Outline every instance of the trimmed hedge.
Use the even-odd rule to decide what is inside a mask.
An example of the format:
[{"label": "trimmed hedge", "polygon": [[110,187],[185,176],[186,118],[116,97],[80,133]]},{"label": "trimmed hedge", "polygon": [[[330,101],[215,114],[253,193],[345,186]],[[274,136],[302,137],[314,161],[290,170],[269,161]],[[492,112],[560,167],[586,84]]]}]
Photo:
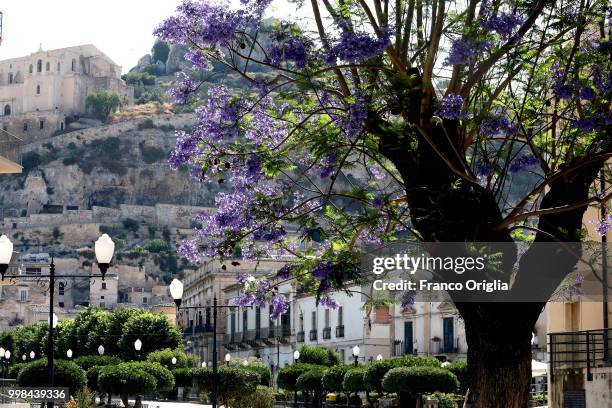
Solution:
[{"label": "trimmed hedge", "polygon": [[[260,382],[260,376],[255,372],[234,366],[223,366],[218,369],[219,382],[218,380],[218,390],[222,405],[231,406],[234,401],[244,395],[250,394],[256,391],[257,386]],[[210,392],[213,382],[213,373],[211,368],[198,368],[193,370],[194,383],[198,386],[199,390],[205,392]]]},{"label": "trimmed hedge", "polygon": [[322,383],[323,387],[326,391],[339,392],[344,392],[343,383],[344,377],[348,369],[347,365],[338,365],[330,367],[326,370],[322,378]]},{"label": "trimmed hedge", "polygon": [[458,380],[460,385],[458,390],[463,394],[465,394],[469,386],[469,378],[468,373],[467,360],[463,359],[459,360],[456,360],[452,362],[444,368],[452,372],[456,376]]},{"label": "trimmed hedge", "polygon": [[359,392],[367,390],[365,386],[364,379],[365,367],[357,367],[348,370],[345,375],[343,381],[343,387],[345,391],[352,392]]},{"label": "trimmed hedge", "polygon": [[170,371],[174,377],[175,387],[193,387],[193,370],[189,368],[178,368]]},{"label": "trimmed hedge", "polygon": [[95,366],[102,366],[119,364],[123,361],[117,357],[113,356],[102,355],[88,355],[84,356],[81,356],[73,359],[72,361],[86,371]]},{"label": "trimmed hedge", "polygon": [[173,390],[175,386],[175,381],[173,376],[170,370],[163,366],[159,363],[155,362],[132,362],[134,363],[127,363],[136,370],[141,370],[151,375],[155,378],[156,382],[156,391],[162,393],[167,393]]},{"label": "trimmed hedge", "polygon": [[154,392],[157,386],[157,382],[155,377],[144,370],[134,369],[132,363],[121,363],[123,364],[105,366],[100,371],[98,378],[99,388],[106,393],[115,393],[121,395],[123,400],[126,396],[133,395],[141,395],[150,394]]},{"label": "trimmed hedge", "polygon": [[[163,366],[171,370],[180,368],[184,368],[189,367],[190,360],[188,356],[181,350],[166,348],[167,349],[157,350],[152,352],[147,355],[146,361],[159,363]],[[172,359],[176,357],[176,364],[172,364]]]},{"label": "trimmed hedge", "polygon": [[322,383],[322,379],[324,374],[324,370],[320,368],[316,368],[311,370],[310,370],[303,373],[297,378],[296,383],[296,388],[301,391],[312,391],[321,392],[323,389]]},{"label": "trimmed hedge", "polygon": [[296,384],[297,380],[303,373],[311,370],[317,368],[324,368],[323,366],[315,365],[313,364],[298,363],[285,367],[280,370],[278,374],[277,381],[279,387],[284,390],[291,391],[297,391]]},{"label": "trimmed hedge", "polygon": [[[87,381],[85,371],[76,364],[70,361],[62,360],[55,360],[54,365],[54,386],[59,387],[68,387],[71,395],[75,395],[77,391],[84,387]],[[46,358],[42,358],[34,361],[23,366],[19,373],[17,380],[18,385],[22,387],[37,387],[41,385],[41,379],[46,380],[48,375]]]},{"label": "trimmed hedge", "polygon": [[299,349],[300,353],[299,363],[319,365],[326,366],[331,367],[329,366],[339,365],[341,362],[339,354],[328,348],[314,347],[304,345]]},{"label": "trimmed hedge", "polygon": [[398,367],[392,369],[384,376],[382,384],[385,391],[400,394],[408,394],[412,396],[418,396],[425,393],[440,392],[456,392],[459,386],[459,383],[456,376],[446,369],[435,367],[423,366],[425,367]]}]

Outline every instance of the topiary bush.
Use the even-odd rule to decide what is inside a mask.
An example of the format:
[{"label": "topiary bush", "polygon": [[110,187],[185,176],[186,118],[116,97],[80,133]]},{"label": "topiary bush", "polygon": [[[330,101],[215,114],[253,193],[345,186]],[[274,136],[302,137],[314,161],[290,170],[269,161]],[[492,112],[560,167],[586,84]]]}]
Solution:
[{"label": "topiary bush", "polygon": [[[71,395],[73,395],[84,386],[86,385],[86,378],[85,371],[74,362],[63,360],[55,360],[54,365],[54,386],[59,387],[68,387]],[[46,379],[48,374],[47,369],[47,359],[44,358],[34,361],[23,366],[17,377],[17,382],[20,387],[37,387],[41,385],[41,379]]]},{"label": "topiary bush", "polygon": [[[260,382],[260,378],[258,374],[238,366],[221,366],[218,371],[218,393],[220,400],[220,405],[232,406],[237,399],[244,395],[255,392],[257,386]],[[198,368],[193,370],[193,374],[194,382],[201,392],[211,392],[213,383],[213,373],[211,368]]]},{"label": "topiary bush", "polygon": [[144,371],[148,373],[154,377],[156,381],[156,391],[162,394],[165,394],[173,390],[175,386],[174,376],[172,375],[171,371],[157,362],[133,362],[129,364],[135,369],[139,369]]},{"label": "topiary bush", "polygon": [[323,366],[319,366],[311,364],[297,363],[283,368],[279,372],[277,378],[277,382],[279,387],[284,390],[291,391],[297,391],[296,384],[297,380],[301,374],[310,370],[320,367],[324,368]]},{"label": "topiary bush", "polygon": [[92,367],[97,366],[103,366],[117,364],[121,363],[123,361],[119,358],[114,356],[100,355],[87,355],[85,356],[81,356],[73,359],[72,361],[86,371]]},{"label": "topiary bush", "polygon": [[441,361],[434,357],[429,357],[414,355],[407,355],[401,357],[390,359],[393,363],[395,367],[407,367],[422,366],[437,367],[441,367]]},{"label": "topiary bush", "polygon": [[273,389],[269,387],[258,385],[253,393],[245,394],[236,399],[232,408],[272,408],[275,401],[275,397]]},{"label": "topiary bush", "polygon": [[132,363],[122,363],[117,365],[111,365],[103,367],[100,371],[98,379],[99,387],[102,391],[110,394],[114,393],[119,395],[125,407],[129,407],[128,397],[131,395],[135,396],[137,405],[140,405],[143,395],[154,393],[157,386],[157,382],[155,377],[142,369],[136,369]]},{"label": "topiary bush", "polygon": [[[146,361],[151,362],[155,362],[159,363],[163,366],[171,370],[179,368],[185,368],[189,366],[189,358],[182,350],[178,349],[174,349],[166,348],[167,349],[157,350],[152,352],[147,355]],[[176,357],[176,364],[172,364],[172,359]]]},{"label": "topiary bush", "polygon": [[260,379],[259,385],[266,386],[264,387],[270,386],[271,382],[271,373],[269,367],[257,360],[258,361],[249,361],[248,365],[241,367],[244,369],[254,372],[259,375]]},{"label": "topiary bush", "polygon": [[22,368],[26,366],[29,363],[18,363],[14,364],[11,364],[8,369],[7,373],[9,378],[13,379],[17,378]]},{"label": "topiary bush", "polygon": [[318,367],[302,373],[297,379],[296,382],[296,388],[301,391],[311,391],[313,394],[312,402],[312,406],[315,408],[320,406],[322,401],[323,393],[322,378],[324,374],[324,368]]},{"label": "topiary bush", "polygon": [[456,360],[452,362],[444,368],[448,370],[454,374],[457,378],[459,382],[459,391],[463,394],[465,394],[469,386],[469,380],[468,373],[467,360],[462,359],[460,360]]},{"label": "topiary bush", "polygon": [[344,392],[343,383],[344,377],[348,369],[347,365],[337,365],[328,368],[325,371],[322,378],[322,385],[324,390],[332,392]]},{"label": "topiary bush", "polygon": [[395,361],[391,359],[382,359],[384,360],[377,361],[367,366],[364,373],[363,379],[365,387],[370,390],[375,390],[379,395],[383,395],[383,389],[382,382],[383,378],[388,371],[397,366]]},{"label": "topiary bush", "polygon": [[101,370],[106,366],[94,366],[89,368],[86,372],[87,386],[90,389],[94,391],[101,392],[102,390],[100,389],[98,379],[101,372]]},{"label": "topiary bush", "polygon": [[178,369],[170,370],[174,378],[175,387],[193,387],[193,370],[189,368],[176,368]]},{"label": "topiary bush", "polygon": [[327,349],[319,347],[314,347],[303,345],[300,349],[300,356],[299,361],[300,363],[311,364],[326,366],[330,366],[337,365],[341,363],[339,354],[330,349]]},{"label": "topiary bush", "polygon": [[355,367],[353,368],[349,368],[345,374],[343,381],[343,387],[345,391],[350,392],[355,392],[355,393],[367,390],[363,379],[365,371],[365,367]]},{"label": "topiary bush", "polygon": [[443,368],[426,366],[418,366],[414,367],[399,367],[391,369],[385,375],[382,382],[384,390],[388,392],[397,393],[400,399],[400,406],[405,407],[409,405],[408,401],[412,402],[423,394],[437,392],[454,392],[458,389],[459,383],[455,375]]}]

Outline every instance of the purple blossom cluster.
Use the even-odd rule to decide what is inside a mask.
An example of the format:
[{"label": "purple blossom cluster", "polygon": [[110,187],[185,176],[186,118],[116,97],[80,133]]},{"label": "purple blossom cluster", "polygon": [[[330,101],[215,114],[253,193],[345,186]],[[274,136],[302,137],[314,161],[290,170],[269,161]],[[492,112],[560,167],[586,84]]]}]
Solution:
[{"label": "purple blossom cluster", "polygon": [[312,276],[320,280],[327,280],[330,276],[331,275],[333,270],[332,265],[330,262],[321,262],[317,264],[312,272]]},{"label": "purple blossom cluster", "polygon": [[331,309],[335,310],[339,308],[339,305],[337,301],[332,297],[328,295],[325,295],[321,297],[319,301],[320,305],[327,309]]},{"label": "purple blossom cluster", "polygon": [[320,177],[324,179],[330,176],[334,173],[335,168],[337,159],[337,151],[333,150],[326,154],[322,161],[322,163],[320,167],[321,169]]},{"label": "purple blossom cluster", "polygon": [[463,106],[464,100],[460,95],[456,94],[448,94],[443,97],[439,104],[438,108],[433,114],[441,118],[449,120],[457,120],[461,119],[465,117],[465,113],[463,110]]},{"label": "purple blossom cluster", "polygon": [[590,221],[591,224],[595,224],[595,229],[597,233],[601,236],[605,236],[608,232],[612,231],[612,215],[609,215],[605,218],[597,221],[593,220]]},{"label": "purple blossom cluster", "polygon": [[400,297],[400,307],[403,311],[404,310],[408,308],[413,305],[414,305],[415,301],[416,292],[413,290],[408,290],[410,291],[405,291],[401,292]]},{"label": "purple blossom cluster", "polygon": [[334,65],[338,59],[343,62],[348,63],[360,63],[374,57],[382,55],[385,49],[390,43],[391,30],[387,27],[381,27],[381,37],[376,37],[364,32],[357,32],[347,27],[343,30],[338,39],[327,52],[325,58],[329,65]]},{"label": "purple blossom cluster", "polygon": [[494,168],[492,164],[486,161],[484,161],[476,165],[475,171],[477,176],[480,177],[487,177],[492,173]]},{"label": "purple blossom cluster", "polygon": [[492,137],[501,134],[509,136],[517,135],[516,134],[518,131],[517,127],[511,123],[507,117],[503,116],[497,116],[486,120],[481,123],[480,128],[483,135]]},{"label": "purple blossom cluster", "polygon": [[175,103],[180,104],[186,104],[189,100],[190,96],[197,90],[198,86],[196,82],[183,72],[178,72],[176,78],[175,87],[170,89],[167,93],[173,99]]},{"label": "purple blossom cluster", "polygon": [[474,63],[486,53],[491,48],[491,42],[487,40],[480,41],[476,41],[466,38],[461,38],[454,41],[452,44],[445,62],[446,65],[469,65]]},{"label": "purple blossom cluster", "polygon": [[301,69],[307,67],[312,48],[312,42],[306,37],[297,35],[293,35],[288,37],[278,36],[267,49],[267,62],[278,67],[284,62],[290,62],[294,63],[296,67]]},{"label": "purple blossom cluster", "polygon": [[538,164],[539,162],[537,158],[531,155],[524,155],[517,158],[512,161],[507,170],[512,173],[517,173],[525,168],[533,166]]},{"label": "purple blossom cluster", "polygon": [[347,105],[347,114],[342,116],[341,115],[340,123],[344,132],[348,138],[353,138],[358,135],[363,131],[368,113],[369,103],[358,95],[355,102]]},{"label": "purple blossom cluster", "polygon": [[497,13],[493,11],[488,1],[484,1],[482,5],[480,26],[486,30],[493,31],[500,35],[502,38],[506,39],[510,38],[515,30],[523,21],[522,17],[518,14],[514,12],[505,12]]}]

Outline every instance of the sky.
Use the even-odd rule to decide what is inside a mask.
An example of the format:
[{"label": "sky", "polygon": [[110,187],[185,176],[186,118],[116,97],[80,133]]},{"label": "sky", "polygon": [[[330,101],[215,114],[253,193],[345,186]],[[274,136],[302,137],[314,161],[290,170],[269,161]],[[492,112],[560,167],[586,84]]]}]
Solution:
[{"label": "sky", "polygon": [[[124,73],[136,64],[138,59],[149,52],[155,39],[151,32],[164,18],[172,14],[180,0],[0,0],[0,10],[3,14],[3,40],[0,46],[0,60],[28,55],[38,50],[40,45],[46,50],[91,43],[96,46],[122,67]],[[272,5],[271,14],[289,17],[292,7],[280,0]]]}]

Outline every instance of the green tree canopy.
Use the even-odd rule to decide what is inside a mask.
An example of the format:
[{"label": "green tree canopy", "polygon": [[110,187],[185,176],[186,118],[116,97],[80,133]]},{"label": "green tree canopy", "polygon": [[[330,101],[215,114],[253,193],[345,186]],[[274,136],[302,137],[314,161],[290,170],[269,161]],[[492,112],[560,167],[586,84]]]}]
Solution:
[{"label": "green tree canopy", "polygon": [[112,113],[122,106],[121,97],[116,93],[103,90],[104,91],[93,92],[89,93],[86,98],[86,105],[88,110],[101,119],[106,120],[109,116]]},{"label": "green tree canopy", "polygon": [[[54,386],[59,387],[68,387],[70,391],[71,395],[75,395],[78,390],[85,386],[87,381],[85,371],[73,362],[62,360],[56,360],[54,363]],[[47,358],[42,358],[27,364],[22,367],[17,378],[17,383],[22,387],[40,387],[42,379],[46,379],[48,375],[47,368]]]},{"label": "green tree canopy", "polygon": [[[121,356],[127,360],[134,360],[143,359],[151,352],[156,350],[168,348],[175,349],[181,344],[182,340],[181,333],[171,323],[165,316],[147,312],[132,316],[126,321],[120,338],[118,344]],[[143,342],[141,352],[137,352],[134,348],[134,343],[138,338]]]}]

